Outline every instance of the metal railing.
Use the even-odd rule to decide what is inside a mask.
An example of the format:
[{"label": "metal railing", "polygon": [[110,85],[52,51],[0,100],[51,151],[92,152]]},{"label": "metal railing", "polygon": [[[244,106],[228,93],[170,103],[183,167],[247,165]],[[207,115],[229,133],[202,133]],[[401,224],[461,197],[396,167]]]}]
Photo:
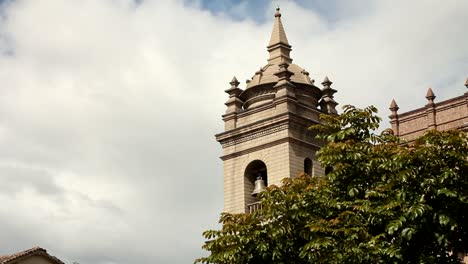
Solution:
[{"label": "metal railing", "polygon": [[258,202],[254,202],[247,205],[247,213],[251,214],[258,210],[260,210],[262,207],[261,203],[259,202],[261,201],[256,201]]}]

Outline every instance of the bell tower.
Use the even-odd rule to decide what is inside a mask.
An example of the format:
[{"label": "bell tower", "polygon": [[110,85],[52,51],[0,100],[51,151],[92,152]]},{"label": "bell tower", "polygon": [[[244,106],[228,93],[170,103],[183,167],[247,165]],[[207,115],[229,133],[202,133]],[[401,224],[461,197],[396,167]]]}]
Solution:
[{"label": "bell tower", "polygon": [[225,92],[230,96],[226,103],[227,109],[222,117],[225,124],[225,131],[216,135],[216,140],[222,145],[223,151],[222,159],[224,167],[224,211],[234,213],[253,212],[258,206],[256,195],[261,189],[263,184],[268,185],[280,185],[283,178],[288,177],[295,177],[302,172],[312,175],[320,174],[324,172],[320,165],[315,158],[315,153],[321,145],[307,129],[310,125],[320,122],[319,115],[323,113],[336,114],[336,102],[332,96],[337,91],[331,88],[332,82],[326,77],[322,83],[323,89],[317,88],[306,70],[293,63],[290,56],[291,46],[288,41],[281,19],[280,9],[277,7],[270,41],[267,47],[269,55],[266,65],[260,68],[246,84],[245,89],[239,88],[240,82],[234,77],[230,83],[230,87]]}]

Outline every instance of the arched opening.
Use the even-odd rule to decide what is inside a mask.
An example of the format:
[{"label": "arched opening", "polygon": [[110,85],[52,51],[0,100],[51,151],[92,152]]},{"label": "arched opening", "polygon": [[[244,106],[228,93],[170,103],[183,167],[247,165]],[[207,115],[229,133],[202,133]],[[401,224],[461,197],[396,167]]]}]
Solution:
[{"label": "arched opening", "polygon": [[308,174],[308,175],[312,176],[312,166],[313,164],[311,159],[309,158],[305,158],[304,161],[304,173]]},{"label": "arched opening", "polygon": [[[248,164],[245,170],[244,179],[244,194],[246,205],[245,203],[246,208],[251,204],[258,202],[258,199],[252,195],[255,187],[255,182],[259,176],[265,182],[265,186],[268,186],[268,182],[267,169],[265,163],[259,160],[254,160]],[[249,210],[247,208],[247,213]]]}]

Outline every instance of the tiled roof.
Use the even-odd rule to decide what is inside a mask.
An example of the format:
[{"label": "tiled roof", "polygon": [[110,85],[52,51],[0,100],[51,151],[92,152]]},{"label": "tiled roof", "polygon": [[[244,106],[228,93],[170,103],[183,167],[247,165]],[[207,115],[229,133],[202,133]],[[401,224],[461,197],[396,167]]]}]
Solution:
[{"label": "tiled roof", "polygon": [[50,261],[51,263],[56,264],[64,264],[64,262],[53,256],[49,255],[45,249],[39,247],[36,247],[20,252],[9,255],[0,255],[0,264],[11,264],[16,263],[21,260],[29,257],[36,256],[40,256]]}]

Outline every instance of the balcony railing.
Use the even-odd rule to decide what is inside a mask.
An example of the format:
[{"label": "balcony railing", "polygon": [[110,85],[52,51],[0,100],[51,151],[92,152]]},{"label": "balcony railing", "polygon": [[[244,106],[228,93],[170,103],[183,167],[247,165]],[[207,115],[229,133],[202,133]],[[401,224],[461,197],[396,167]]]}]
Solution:
[{"label": "balcony railing", "polygon": [[258,202],[251,203],[247,205],[247,213],[251,214],[258,210],[262,208],[262,206],[260,202],[261,201],[256,201]]}]

